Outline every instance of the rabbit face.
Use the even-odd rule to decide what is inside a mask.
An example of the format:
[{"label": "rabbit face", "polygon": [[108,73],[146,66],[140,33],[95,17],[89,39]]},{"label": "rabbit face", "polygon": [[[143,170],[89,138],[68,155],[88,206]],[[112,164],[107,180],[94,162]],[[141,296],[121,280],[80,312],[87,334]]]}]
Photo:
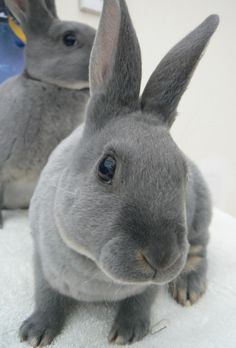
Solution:
[{"label": "rabbit face", "polygon": [[58,190],[56,200],[57,204],[56,213],[59,230],[64,241],[75,250],[95,261],[99,268],[115,281],[124,283],[145,282],[167,283],[178,275],[184,266],[188,249],[185,209],[185,195],[187,179],[187,168],[184,157],[175,144],[166,128],[154,124],[151,128],[142,120],[143,116],[140,112],[132,115],[121,116],[116,122],[116,128],[113,122],[104,127],[99,135],[84,141],[81,151],[76,150],[71,159],[71,167],[65,171],[61,180],[63,189]]},{"label": "rabbit face", "polygon": [[89,60],[95,36],[95,30],[87,25],[75,22],[62,21],[58,19],[56,12],[54,0],[6,0],[6,4],[20,21],[27,37],[26,54],[26,71],[30,77],[46,82],[55,84],[62,87],[80,89],[89,87],[88,78]]},{"label": "rabbit face", "polygon": [[[107,156],[112,156],[116,164],[116,168],[113,178],[110,183],[102,184],[104,193],[102,206],[108,205],[102,218],[105,222],[111,195],[114,195],[114,205],[117,209],[114,215],[111,230],[106,231],[104,245],[100,250],[99,263],[101,267],[114,281],[118,280],[122,282],[144,282],[167,283],[178,275],[184,266],[188,250],[187,234],[185,210],[185,197],[187,178],[187,169],[185,161],[181,153],[176,146],[165,128],[154,126],[152,131],[141,122],[135,127],[137,115],[135,115],[134,120],[122,121],[117,132],[112,136],[111,143],[107,144],[98,163],[102,163]],[[98,173],[98,182],[102,180]],[[132,142],[125,140],[131,138]]]},{"label": "rabbit face", "polygon": [[[40,36],[37,34],[32,33],[28,35],[29,38],[26,55],[26,64],[27,70],[31,76],[35,77],[47,82],[57,84],[60,86],[70,88],[82,88],[89,87],[88,79],[89,80],[88,72],[89,66],[89,60],[95,35],[95,30],[86,25],[77,23],[61,21],[55,19],[49,29],[46,36]],[[36,58],[37,60],[37,64],[35,64]]]}]

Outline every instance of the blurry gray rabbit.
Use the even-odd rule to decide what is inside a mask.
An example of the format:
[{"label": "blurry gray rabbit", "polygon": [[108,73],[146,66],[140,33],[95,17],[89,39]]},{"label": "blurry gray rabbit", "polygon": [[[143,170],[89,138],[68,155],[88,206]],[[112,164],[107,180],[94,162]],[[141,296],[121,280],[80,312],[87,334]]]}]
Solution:
[{"label": "blurry gray rabbit", "polygon": [[109,341],[118,344],[126,344],[141,340],[149,331],[150,311],[158,284],[169,284],[170,292],[181,305],[193,304],[205,292],[207,264],[206,252],[208,237],[208,229],[211,217],[211,204],[207,188],[198,169],[179,149],[171,137],[169,130],[175,118],[178,103],[209,40],[218,25],[218,16],[212,15],[171,50],[161,62],[151,77],[140,100],[141,65],[140,48],[130,19],[125,0],[105,0],[100,24],[91,56],[90,67],[91,98],[88,104],[85,125],[78,128],[58,146],[51,156],[42,174],[31,202],[30,217],[34,245],[35,273],[35,311],[20,327],[20,340],[26,340],[35,347],[49,344],[62,329],[68,310],[74,299],[78,301],[119,301],[119,308],[109,336]]},{"label": "blurry gray rabbit", "polygon": [[9,8],[21,22],[27,37],[27,44],[25,52],[25,69],[21,75],[11,78],[0,86],[0,214],[2,208],[11,209],[28,207],[31,196],[41,171],[53,149],[59,144],[61,140],[68,136],[74,128],[83,121],[84,110],[89,96],[88,67],[90,54],[95,36],[95,30],[88,26],[80,23],[63,21],[59,20],[56,14],[54,0],[4,0]]}]

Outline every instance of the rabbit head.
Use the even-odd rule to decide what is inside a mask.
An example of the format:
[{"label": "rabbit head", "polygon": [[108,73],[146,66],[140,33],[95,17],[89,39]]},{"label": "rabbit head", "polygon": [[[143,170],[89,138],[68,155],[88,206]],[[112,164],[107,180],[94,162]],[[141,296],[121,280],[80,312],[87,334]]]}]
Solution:
[{"label": "rabbit head", "polygon": [[125,283],[166,283],[176,277],[183,269],[188,251],[186,211],[186,193],[188,170],[188,162],[171,137],[169,130],[175,118],[177,105],[185,89],[205,47],[218,24],[218,16],[211,16],[173,48],[163,59],[151,77],[140,100],[141,60],[139,44],[124,0],[105,0],[100,23],[91,56],[90,67],[91,96],[87,111],[87,116],[82,138],[75,146],[61,179],[62,190],[57,190],[55,209],[55,215],[61,237],[69,247],[93,260],[104,273],[116,282]]},{"label": "rabbit head", "polygon": [[25,55],[26,61],[26,68],[28,75],[35,79],[37,79],[64,87],[71,88],[79,88],[88,87],[88,72],[89,60],[95,35],[95,30],[87,25],[75,22],[61,21],[57,16],[55,5],[55,0],[5,0],[6,4],[11,11],[21,23],[27,38],[27,42]]}]

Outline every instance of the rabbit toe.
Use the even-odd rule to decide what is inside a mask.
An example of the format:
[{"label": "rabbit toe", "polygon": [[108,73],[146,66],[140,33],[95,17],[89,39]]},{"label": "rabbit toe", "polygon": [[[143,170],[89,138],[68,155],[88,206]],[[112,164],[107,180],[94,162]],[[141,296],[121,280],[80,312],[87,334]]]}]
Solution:
[{"label": "rabbit toe", "polygon": [[121,345],[131,344],[135,342],[139,341],[148,334],[149,328],[149,323],[148,321],[141,318],[133,318],[133,321],[125,320],[122,321],[116,320],[111,330],[108,338],[109,342],[114,344]]},{"label": "rabbit toe", "polygon": [[184,275],[182,275],[174,281],[169,284],[169,291],[172,296],[176,301],[178,303],[182,305],[183,306],[190,306],[196,303],[203,294],[205,293],[206,289],[206,281],[205,277],[200,277],[197,273],[193,272],[192,273]]},{"label": "rabbit toe", "polygon": [[44,317],[39,314],[40,313],[34,312],[28,319],[23,322],[20,328],[19,332],[20,342],[27,341],[31,347],[43,347],[51,344],[51,343],[55,337],[59,332],[57,325],[53,325],[53,324],[48,322],[47,318]]}]

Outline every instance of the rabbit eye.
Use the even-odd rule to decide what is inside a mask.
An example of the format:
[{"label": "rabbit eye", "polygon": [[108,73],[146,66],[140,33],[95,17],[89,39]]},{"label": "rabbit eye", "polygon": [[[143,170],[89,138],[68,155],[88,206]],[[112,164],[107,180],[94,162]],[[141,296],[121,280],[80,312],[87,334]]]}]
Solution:
[{"label": "rabbit eye", "polygon": [[65,46],[70,47],[76,46],[75,45],[77,42],[77,38],[75,34],[76,33],[70,32],[68,33],[66,33],[63,38],[63,44],[64,42]]},{"label": "rabbit eye", "polygon": [[112,182],[113,177],[115,173],[116,167],[116,163],[115,159],[110,156],[105,156],[101,161],[98,167],[98,175],[101,181],[102,181],[107,184],[111,184]]}]

